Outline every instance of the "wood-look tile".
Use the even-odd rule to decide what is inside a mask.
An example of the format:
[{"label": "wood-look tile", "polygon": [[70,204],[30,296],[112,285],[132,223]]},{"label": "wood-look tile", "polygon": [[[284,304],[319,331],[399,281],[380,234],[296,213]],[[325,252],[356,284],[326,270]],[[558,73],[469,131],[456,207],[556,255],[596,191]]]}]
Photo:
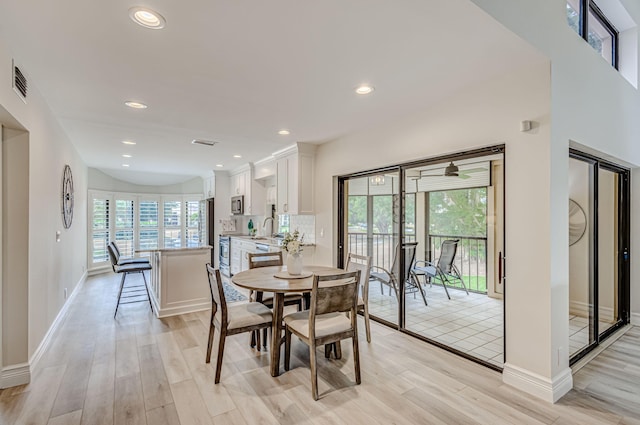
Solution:
[{"label": "wood-look tile", "polygon": [[151,425],[179,425],[181,424],[174,404],[168,404],[147,411],[147,423]]},{"label": "wood-look tile", "polygon": [[204,363],[204,352],[198,347],[194,347],[183,351],[183,354],[190,369],[191,373],[211,417],[215,417],[238,408],[228,394],[224,385],[215,385],[215,370],[213,365]]},{"label": "wood-look tile", "polygon": [[76,411],[70,412],[66,414],[54,417],[53,417],[48,421],[48,425],[79,425],[81,420],[82,414],[82,410],[78,410]]},{"label": "wood-look tile", "polygon": [[161,356],[168,381],[171,384],[192,378],[183,356],[172,331],[156,335],[157,346]]},{"label": "wood-look tile", "polygon": [[444,424],[603,424],[640,425],[640,328],[634,327],[574,375],[575,388],[556,404],[547,403],[504,384],[500,374],[386,327],[372,322],[372,343],[364,343],[364,326],[359,326],[362,384],[354,385],[351,344],[343,343],[343,358],[327,360],[319,351],[318,362],[320,400],[314,401],[311,395],[308,347],[293,340],[291,370],[273,379],[269,374],[269,352],[250,349],[247,334],[227,338],[221,383],[214,385],[215,350],[212,364],[204,364],[210,311],[203,311],[158,321],[143,302],[122,309],[115,321],[112,316],[119,280],[115,274],[90,277],[69,308],[68,316],[54,336],[51,346],[33,371],[31,384],[0,391],[0,425],[69,425],[166,424],[170,425],[215,424],[233,425],[274,424]]},{"label": "wood-look tile", "polygon": [[15,424],[43,425],[47,424],[50,417],[51,410],[59,387],[67,366],[53,366],[42,369],[37,377],[38,381],[38,385],[31,385],[31,390],[29,391],[27,399]]},{"label": "wood-look tile", "polygon": [[115,356],[109,360],[93,364],[87,388],[86,397],[84,404],[82,419],[82,425],[112,425],[114,422],[114,405],[115,383]]},{"label": "wood-look tile", "polygon": [[146,410],[151,410],[169,404],[173,403],[170,388],[159,351],[155,343],[138,347],[140,367],[140,373],[144,398],[144,402]]},{"label": "wood-look tile", "polygon": [[54,417],[78,410],[82,410],[84,403],[86,390],[93,360],[94,344],[90,343],[82,346],[69,357],[69,365],[66,369],[62,381],[58,390],[56,399],[51,414]]},{"label": "wood-look tile", "polygon": [[118,340],[116,344],[116,377],[118,378],[132,375],[136,375],[140,373],[140,366],[138,356],[138,348],[135,336]]},{"label": "wood-look tile", "polygon": [[115,392],[114,411],[115,409],[114,425],[147,425],[143,396],[142,386],[139,374],[128,374],[128,375],[117,378],[115,384]]},{"label": "wood-look tile", "polygon": [[196,384],[192,379],[187,380],[183,380],[179,382],[171,384],[171,389],[177,413],[181,424],[208,425],[212,425],[212,419],[209,413]]}]

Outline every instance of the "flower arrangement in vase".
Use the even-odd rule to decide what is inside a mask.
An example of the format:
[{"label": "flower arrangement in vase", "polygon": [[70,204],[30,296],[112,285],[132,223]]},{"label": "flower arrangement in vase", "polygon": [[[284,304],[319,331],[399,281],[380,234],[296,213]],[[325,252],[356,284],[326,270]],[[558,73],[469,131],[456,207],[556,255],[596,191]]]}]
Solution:
[{"label": "flower arrangement in vase", "polygon": [[287,232],[283,240],[282,246],[284,251],[288,252],[287,259],[287,270],[290,275],[298,275],[302,273],[302,243],[304,239],[304,235],[301,236],[297,229],[292,233]]}]

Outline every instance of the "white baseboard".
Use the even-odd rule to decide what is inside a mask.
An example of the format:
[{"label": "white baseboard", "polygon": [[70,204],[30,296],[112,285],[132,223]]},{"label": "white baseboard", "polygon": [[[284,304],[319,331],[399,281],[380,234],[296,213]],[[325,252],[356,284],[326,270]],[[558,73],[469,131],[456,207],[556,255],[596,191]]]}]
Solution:
[{"label": "white baseboard", "polygon": [[640,326],[640,313],[634,313],[632,312],[631,314],[630,321],[632,325],[636,326]]},{"label": "white baseboard", "polygon": [[551,380],[547,378],[518,367],[508,363],[504,365],[503,374],[503,382],[527,393],[549,402],[554,403],[572,389],[573,385],[571,368],[570,370],[569,366]]},{"label": "white baseboard", "polygon": [[85,271],[76,285],[73,291],[66,301],[53,322],[36,350],[35,350],[30,359],[30,363],[32,370],[35,370],[39,361],[48,348],[51,342],[51,338],[64,321],[68,312],[69,307],[83,285],[88,275],[87,271]]},{"label": "white baseboard", "polygon": [[13,365],[4,367],[0,373],[0,389],[12,387],[29,383],[31,374],[30,371],[30,365],[27,363],[23,363],[21,364]]}]

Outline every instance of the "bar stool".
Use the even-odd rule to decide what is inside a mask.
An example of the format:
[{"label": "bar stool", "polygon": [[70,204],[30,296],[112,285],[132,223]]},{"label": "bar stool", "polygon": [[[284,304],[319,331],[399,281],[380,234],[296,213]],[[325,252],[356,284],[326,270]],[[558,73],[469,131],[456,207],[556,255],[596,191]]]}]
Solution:
[{"label": "bar stool", "polygon": [[[116,307],[114,314],[114,318],[116,317],[119,305],[120,305],[126,278],[127,275],[133,273],[141,273],[144,281],[144,289],[146,291],[147,299],[153,313],[153,307],[151,302],[146,279],[144,271],[153,269],[149,261],[126,264],[118,264],[118,256],[110,243],[107,247],[112,267],[114,272],[122,274],[122,277]],[[135,285],[127,287],[127,291],[124,291],[125,299],[133,298],[137,298],[144,295],[143,289],[140,289],[143,285]],[[139,302],[144,302],[144,299],[138,299],[121,303],[124,304]]]}]

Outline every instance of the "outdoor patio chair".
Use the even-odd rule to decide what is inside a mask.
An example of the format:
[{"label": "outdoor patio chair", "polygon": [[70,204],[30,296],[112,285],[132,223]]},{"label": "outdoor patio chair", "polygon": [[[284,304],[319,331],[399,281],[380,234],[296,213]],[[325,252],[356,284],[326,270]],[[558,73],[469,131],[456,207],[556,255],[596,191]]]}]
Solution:
[{"label": "outdoor patio chair", "polygon": [[401,280],[396,274],[398,267],[398,251],[396,248],[393,264],[391,270],[387,270],[382,267],[376,266],[371,266],[370,279],[380,282],[382,291],[382,285],[386,285],[393,289],[397,299],[399,296],[399,284],[404,281],[405,287],[405,293],[412,293],[419,292],[421,295],[425,304],[428,305],[424,291],[418,279],[413,270],[415,258],[416,248],[419,242],[407,242],[402,244],[402,250],[405,257],[404,271],[401,276]]},{"label": "outdoor patio chair", "polygon": [[453,240],[449,239],[442,242],[440,256],[437,262],[433,263],[426,261],[417,260],[413,270],[414,275],[424,275],[431,285],[434,280],[442,284],[449,299],[451,298],[447,288],[447,284],[452,285],[456,283],[461,283],[467,295],[469,294],[461,274],[454,263],[459,240]]}]

